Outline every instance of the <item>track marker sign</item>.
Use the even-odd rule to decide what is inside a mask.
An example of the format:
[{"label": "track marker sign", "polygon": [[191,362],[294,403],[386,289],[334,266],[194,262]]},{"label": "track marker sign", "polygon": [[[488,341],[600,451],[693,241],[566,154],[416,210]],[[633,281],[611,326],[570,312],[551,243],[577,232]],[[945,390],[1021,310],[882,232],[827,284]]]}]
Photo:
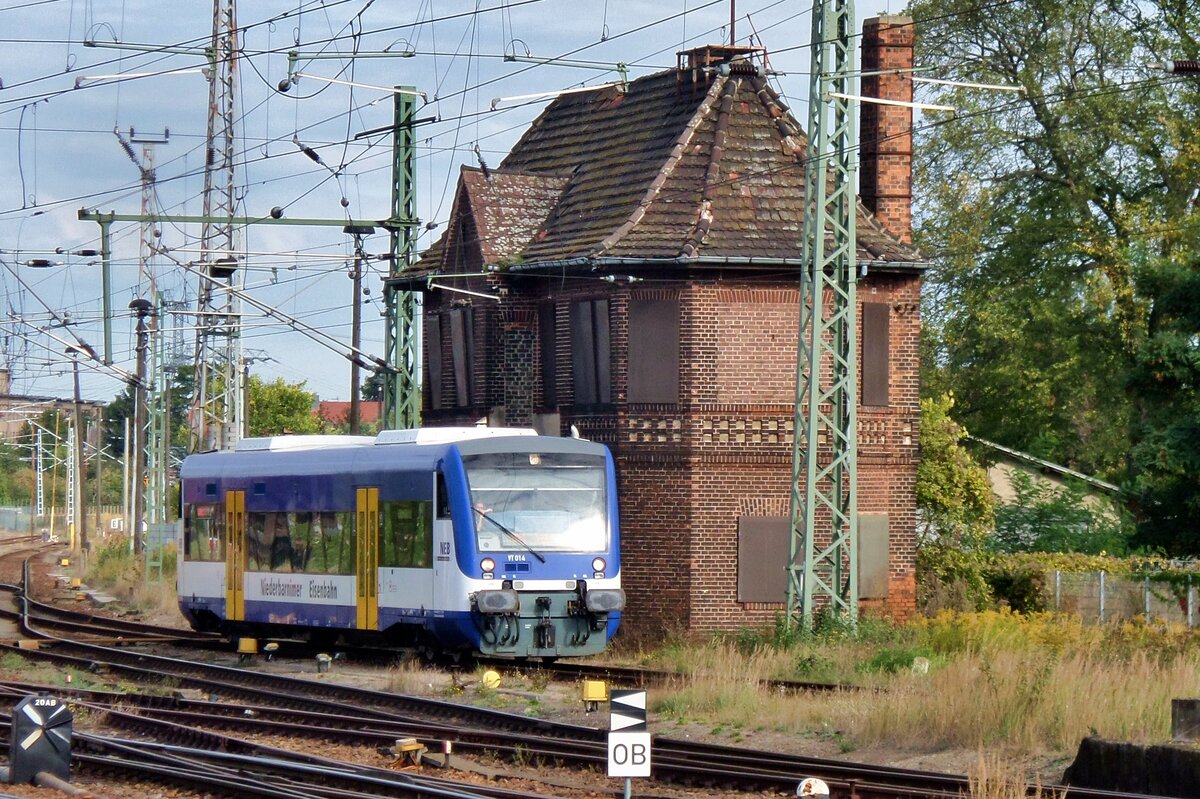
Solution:
[{"label": "track marker sign", "polygon": [[646,691],[612,690],[610,700],[610,731],[608,737],[608,761],[607,776],[612,777],[649,777],[651,772],[651,748],[646,716]]}]

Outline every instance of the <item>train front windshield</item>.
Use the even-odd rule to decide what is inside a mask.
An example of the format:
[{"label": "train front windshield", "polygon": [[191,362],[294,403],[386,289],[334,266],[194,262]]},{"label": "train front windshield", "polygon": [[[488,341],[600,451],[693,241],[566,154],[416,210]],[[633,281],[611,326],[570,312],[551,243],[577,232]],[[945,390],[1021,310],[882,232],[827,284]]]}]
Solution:
[{"label": "train front windshield", "polygon": [[532,550],[536,552],[603,552],[608,546],[610,524],[607,516],[605,459],[601,456],[560,453],[490,453],[463,457],[470,490],[477,541],[480,550]]}]

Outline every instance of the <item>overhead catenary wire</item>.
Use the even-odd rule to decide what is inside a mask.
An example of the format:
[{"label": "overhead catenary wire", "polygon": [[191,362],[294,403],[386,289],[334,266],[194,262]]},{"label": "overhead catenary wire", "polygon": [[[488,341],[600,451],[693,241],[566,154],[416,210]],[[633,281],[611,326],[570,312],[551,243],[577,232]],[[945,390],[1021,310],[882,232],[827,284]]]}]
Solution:
[{"label": "overhead catenary wire", "polygon": [[[358,162],[360,165],[367,166],[378,162],[371,159],[375,158],[374,153],[366,156]],[[254,163],[248,157],[243,163]],[[330,159],[327,153],[327,157],[332,163],[336,163],[336,160],[331,158]],[[320,176],[315,170],[314,170],[311,174]],[[386,154],[380,153],[378,158],[381,158]],[[517,124],[513,127],[521,127],[522,123]],[[381,169],[387,168],[387,165],[379,167]],[[314,188],[313,190],[319,191],[319,188]],[[337,143],[328,146],[337,146]],[[435,138],[434,141],[440,140]],[[443,133],[438,135],[444,135]],[[436,221],[435,219],[430,221]]]}]

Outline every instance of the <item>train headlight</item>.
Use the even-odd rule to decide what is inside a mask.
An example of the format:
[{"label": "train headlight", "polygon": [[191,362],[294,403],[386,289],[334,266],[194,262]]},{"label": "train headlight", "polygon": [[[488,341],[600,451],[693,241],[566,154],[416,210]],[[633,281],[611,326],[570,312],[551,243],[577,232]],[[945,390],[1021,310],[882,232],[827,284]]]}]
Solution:
[{"label": "train headlight", "polygon": [[495,563],[493,559],[489,557],[485,557],[480,562],[480,568],[485,573],[493,573],[495,570]]},{"label": "train headlight", "polygon": [[603,572],[606,566],[606,562],[604,558],[600,557],[595,557],[592,562],[593,571],[598,572]]},{"label": "train headlight", "polygon": [[520,600],[516,591],[507,589],[491,590],[493,589],[477,591],[475,597],[476,605],[480,612],[486,614],[502,614],[517,613],[520,608]]},{"label": "train headlight", "polygon": [[621,589],[590,589],[586,595],[586,604],[587,610],[593,613],[602,613],[613,612],[622,610],[625,604],[625,592]]}]

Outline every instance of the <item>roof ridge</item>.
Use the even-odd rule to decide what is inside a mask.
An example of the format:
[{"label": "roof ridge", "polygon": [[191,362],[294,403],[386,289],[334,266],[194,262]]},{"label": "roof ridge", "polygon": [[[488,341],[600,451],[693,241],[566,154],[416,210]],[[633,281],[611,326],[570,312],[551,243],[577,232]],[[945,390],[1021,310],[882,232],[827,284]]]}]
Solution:
[{"label": "roof ridge", "polygon": [[722,91],[709,159],[701,195],[702,199],[696,220],[680,252],[685,257],[693,257],[697,255],[713,219],[711,208],[714,188],[719,185],[720,165],[725,149],[729,123],[735,96],[740,88],[740,78],[731,78],[726,81]]},{"label": "roof ridge", "polygon": [[588,252],[587,258],[599,257],[614,246],[631,231],[646,214],[647,210],[654,201],[674,169],[682,159],[688,143],[698,130],[700,122],[707,116],[718,94],[730,80],[726,75],[715,80],[676,140],[669,155],[643,195],[637,206],[626,220]]}]

